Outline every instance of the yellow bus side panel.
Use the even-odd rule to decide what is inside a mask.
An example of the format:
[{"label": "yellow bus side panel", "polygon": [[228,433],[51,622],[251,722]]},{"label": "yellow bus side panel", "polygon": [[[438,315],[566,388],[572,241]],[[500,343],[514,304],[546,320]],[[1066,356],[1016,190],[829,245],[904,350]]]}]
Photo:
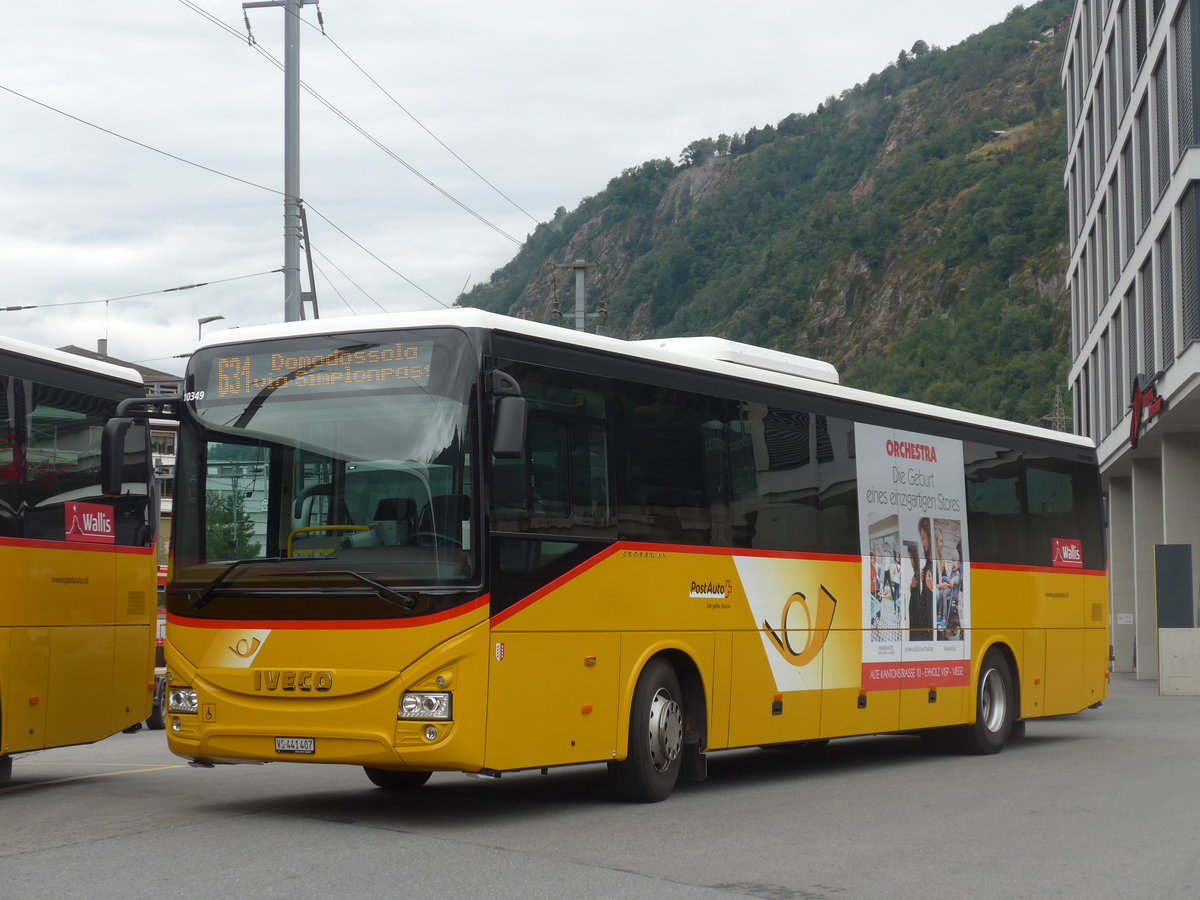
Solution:
[{"label": "yellow bus side panel", "polygon": [[960,724],[967,720],[969,705],[972,694],[969,686],[944,686],[932,691],[928,688],[900,690],[900,721],[902,730],[910,730],[930,728]]},{"label": "yellow bus side panel", "polygon": [[1089,707],[1107,698],[1109,671],[1109,653],[1110,641],[1107,629],[1087,629],[1084,634],[1085,648],[1085,665],[1082,685],[1085,704]]},{"label": "yellow bus side panel", "polygon": [[485,767],[497,770],[546,766],[611,759],[615,748],[618,714],[618,681],[621,670],[621,643],[619,634],[590,632],[560,633],[533,633],[509,632],[495,636],[489,663],[490,668]]},{"label": "yellow bus side panel", "polygon": [[733,635],[729,632],[719,632],[714,635],[714,645],[712,689],[709,699],[707,749],[716,749],[730,746],[729,739],[731,728],[733,662]]},{"label": "yellow bus side panel", "polygon": [[144,719],[150,714],[153,695],[153,632],[149,625],[118,626],[115,630],[114,684],[111,715],[111,732],[116,732]]},{"label": "yellow bus side panel", "polygon": [[811,740],[821,736],[821,691],[813,690],[779,692],[767,658],[762,634],[757,631],[743,632],[732,634],[733,656],[733,671],[728,712],[729,726],[727,747],[753,746],[766,743]]},{"label": "yellow bus side panel", "polygon": [[[825,738],[853,735],[893,732],[899,728],[899,707],[900,691],[873,691],[863,695],[858,688],[840,688],[826,690],[822,697],[821,736]],[[865,705],[860,706],[860,696],[864,698]]]},{"label": "yellow bus side panel", "polygon": [[1046,631],[1038,629],[1028,629],[1024,635],[1024,646],[1020,661],[1019,683],[1022,717],[1031,717],[1045,716]]},{"label": "yellow bus side panel", "polygon": [[1054,629],[1046,632],[1047,652],[1047,667],[1044,715],[1057,715],[1077,712],[1091,703],[1084,699],[1083,679],[1085,642],[1083,629]]},{"label": "yellow bus side panel", "polygon": [[0,647],[4,652],[0,657],[0,672],[6,675],[0,695],[3,717],[0,721],[0,752],[11,753],[44,748],[45,744],[47,686],[50,648],[49,628],[15,628],[0,630]]},{"label": "yellow bus side panel", "polygon": [[113,689],[114,629],[110,627],[64,627],[50,629],[50,661],[47,693],[49,697],[46,713],[46,746],[50,747],[98,741],[118,731],[112,712]]}]

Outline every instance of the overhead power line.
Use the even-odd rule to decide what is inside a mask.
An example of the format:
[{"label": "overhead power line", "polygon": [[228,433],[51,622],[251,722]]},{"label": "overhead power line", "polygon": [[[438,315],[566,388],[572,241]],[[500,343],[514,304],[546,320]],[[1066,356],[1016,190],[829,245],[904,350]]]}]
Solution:
[{"label": "overhead power line", "polygon": [[69,113],[1,84],[0,89],[29,102],[79,123],[139,147],[161,155],[176,161],[243,184],[281,196],[282,192],[204,165],[144,143]]},{"label": "overhead power line", "polygon": [[197,283],[177,286],[115,297],[41,304],[24,306],[13,306],[0,308],[0,311],[13,311],[88,304],[97,303],[109,303],[117,301],[173,292],[177,292],[264,275],[281,273],[282,269],[277,269]]},{"label": "overhead power line", "polygon": [[[281,196],[282,192],[192,161],[136,140],[74,115],[0,84],[0,89],[52,112],[116,138],[182,163],[231,180]],[[443,306],[448,305],[428,292],[392,266],[384,261],[318,211],[314,209],[317,214],[348,240],[410,285]],[[33,306],[12,306],[0,308],[0,311],[18,311],[23,309],[38,308]],[[105,302],[99,300],[79,302]],[[148,293],[160,293],[160,290]],[[283,270],[271,270],[277,272]]]},{"label": "overhead power line", "polygon": [[[510,234],[449,192],[404,159],[304,81],[300,80],[301,87],[312,97],[359,134],[416,177],[478,221],[519,247],[524,242]],[[200,14],[209,21],[219,25],[225,31],[237,37],[240,42],[246,42],[245,37],[220,21],[190,0],[178,0],[184,5]],[[251,48],[278,69],[283,72],[284,64],[253,40],[249,41]],[[465,165],[461,158],[454,155]]]},{"label": "overhead power line", "polygon": [[[326,34],[322,26],[321,32],[328,42],[344,56],[349,62],[399,109],[474,175],[501,197],[536,224],[540,224],[537,218],[526,210],[478,171],[443,141],[408,109],[403,105],[336,42]],[[305,23],[312,27],[311,23]]]}]

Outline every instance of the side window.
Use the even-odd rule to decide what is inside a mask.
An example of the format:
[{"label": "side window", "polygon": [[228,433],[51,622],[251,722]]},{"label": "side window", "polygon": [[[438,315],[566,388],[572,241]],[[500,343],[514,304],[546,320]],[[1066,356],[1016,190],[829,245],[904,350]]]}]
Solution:
[{"label": "side window", "polygon": [[96,498],[99,494],[99,465],[100,435],[108,414],[107,404],[103,401],[40,385],[33,385],[33,401],[27,416],[27,448],[26,452],[27,480],[26,501],[33,510],[69,498],[74,500]]},{"label": "side window", "polygon": [[1031,565],[1053,565],[1055,541],[1078,541],[1082,554],[1081,564],[1086,568],[1099,569],[1104,565],[1103,528],[1094,473],[1077,463],[1049,458],[1027,459],[1024,472],[1026,508],[1028,514],[1027,549]]},{"label": "side window", "polygon": [[555,519],[564,519],[570,516],[570,465],[571,453],[568,441],[568,425],[561,420],[550,420],[531,417],[528,432],[528,446],[530,483],[533,515]]},{"label": "side window", "polygon": [[618,386],[622,414],[614,430],[618,463],[616,492],[618,527],[622,538],[655,542],[712,544],[714,511],[723,512],[725,503],[720,480],[711,478],[711,461],[706,458],[706,442],[720,426],[722,402],[708,396],[626,382]]},{"label": "side window", "polygon": [[526,452],[515,459],[492,459],[490,488],[492,527],[499,532],[530,532],[538,534],[569,534],[581,537],[615,537],[611,505],[608,382],[603,379],[510,362],[501,365],[520,383],[528,405]]},{"label": "side window", "polygon": [[21,534],[20,511],[20,489],[21,473],[18,468],[20,436],[18,429],[18,417],[15,410],[14,381],[8,377],[0,375],[0,536],[17,538]]},{"label": "side window", "polygon": [[847,420],[815,415],[816,453],[818,462],[820,495],[820,550],[827,553],[856,554],[860,552],[857,493],[857,467],[855,453],[853,422]]},{"label": "side window", "polygon": [[1024,543],[1021,537],[1025,530],[1021,491],[1021,462],[1019,454],[988,445],[968,441],[964,446],[964,458],[967,500],[967,517],[972,559],[984,562],[1020,564],[1025,561]]},{"label": "side window", "polygon": [[761,549],[793,550],[817,548],[819,539],[820,497],[817,466],[813,454],[813,416],[809,413],[756,403],[744,404],[743,419],[731,433],[734,490],[731,510],[735,534],[745,534],[746,545]]},{"label": "side window", "polygon": [[754,403],[745,404],[742,420],[730,427],[731,509],[732,533],[737,544],[763,549],[858,554],[856,479],[852,422],[812,413]]}]

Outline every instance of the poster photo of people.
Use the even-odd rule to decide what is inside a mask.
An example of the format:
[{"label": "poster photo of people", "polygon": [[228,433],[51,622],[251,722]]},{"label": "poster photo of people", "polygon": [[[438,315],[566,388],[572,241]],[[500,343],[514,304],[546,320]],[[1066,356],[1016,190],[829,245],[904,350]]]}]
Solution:
[{"label": "poster photo of people", "polygon": [[863,621],[869,623],[863,638],[863,687],[868,690],[903,687],[905,679],[944,685],[966,683],[966,666],[933,665],[952,660],[966,660],[969,652],[969,562],[962,446],[958,441],[860,424],[856,426],[856,447],[863,571]]}]

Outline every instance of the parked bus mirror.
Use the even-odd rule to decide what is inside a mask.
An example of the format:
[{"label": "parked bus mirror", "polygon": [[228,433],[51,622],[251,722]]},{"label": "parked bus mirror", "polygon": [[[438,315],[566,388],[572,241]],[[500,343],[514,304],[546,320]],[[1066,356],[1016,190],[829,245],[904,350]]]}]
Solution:
[{"label": "parked bus mirror", "polygon": [[101,489],[103,494],[107,496],[119,495],[122,491],[126,436],[135,423],[134,419],[125,417],[115,417],[107,421],[103,428],[101,438]]},{"label": "parked bus mirror", "polygon": [[519,396],[510,395],[499,397],[496,402],[492,451],[493,456],[497,458],[517,458],[524,452],[527,416],[526,411],[527,407],[526,398]]}]

